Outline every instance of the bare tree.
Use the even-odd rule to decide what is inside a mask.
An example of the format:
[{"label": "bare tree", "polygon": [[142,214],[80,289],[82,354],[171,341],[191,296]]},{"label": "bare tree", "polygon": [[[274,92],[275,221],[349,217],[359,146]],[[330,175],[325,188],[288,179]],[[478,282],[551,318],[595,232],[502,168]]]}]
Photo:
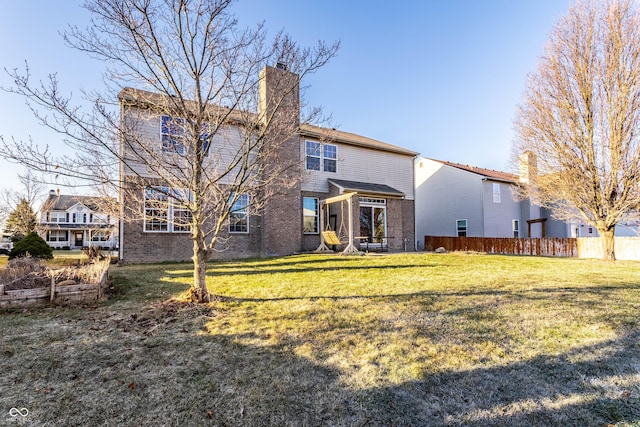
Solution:
[{"label": "bare tree", "polygon": [[[60,94],[55,74],[47,82],[34,85],[29,81],[29,72],[9,71],[15,82],[13,91],[24,96],[41,122],[61,134],[74,155],[57,157],[47,148],[41,148],[31,142],[4,141],[3,154],[37,170],[56,174],[60,178],[87,180],[108,188],[120,188],[121,200],[129,201],[122,217],[131,222],[142,217],[161,229],[169,224],[189,232],[192,240],[194,268],[192,294],[196,301],[209,301],[206,283],[206,265],[220,241],[220,232],[225,221],[234,220],[234,209],[245,195],[249,195],[250,207],[255,213],[265,203],[296,184],[300,159],[293,163],[284,155],[300,124],[299,88],[301,79],[325,65],[337,52],[338,44],[328,45],[320,41],[314,48],[300,48],[282,32],[269,42],[263,24],[251,29],[240,29],[229,9],[231,0],[92,0],[83,5],[93,14],[92,26],[84,31],[72,26],[64,35],[69,45],[105,62],[110,67],[104,75],[108,94],[84,93],[84,99],[93,106],[90,114]],[[145,126],[162,117],[163,143],[145,133]],[[304,121],[317,119],[319,111],[312,109]],[[172,219],[165,215],[168,204],[175,207]],[[263,85],[268,78],[274,81],[266,90]],[[264,66],[280,63],[283,70]],[[271,91],[260,96],[260,89]]]},{"label": "bare tree", "polygon": [[615,260],[614,240],[615,226],[637,211],[640,199],[640,14],[637,4],[631,0],[611,1],[578,1],[552,30],[544,55],[540,59],[537,71],[530,75],[523,103],[519,107],[515,123],[517,139],[514,145],[514,158],[526,153],[537,160],[537,178],[523,183],[524,193],[539,205],[552,208],[556,218],[575,220],[593,225],[602,237],[604,259]]}]

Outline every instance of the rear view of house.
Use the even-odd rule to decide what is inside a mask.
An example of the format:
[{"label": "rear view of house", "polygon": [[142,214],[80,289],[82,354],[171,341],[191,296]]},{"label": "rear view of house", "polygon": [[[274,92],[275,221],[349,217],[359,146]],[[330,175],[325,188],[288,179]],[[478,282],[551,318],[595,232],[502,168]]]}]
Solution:
[{"label": "rear view of house", "polygon": [[[345,204],[331,204],[323,216],[324,224],[320,220],[321,201],[333,196],[350,194],[353,234],[363,246],[375,243],[391,250],[411,250],[415,247],[413,164],[416,152],[349,132],[299,123],[299,91],[294,90],[285,98],[290,107],[298,110],[291,125],[297,131],[286,141],[279,158],[297,164],[295,184],[286,193],[261,201],[258,213],[249,209],[257,195],[242,194],[235,203],[228,221],[220,232],[220,243],[213,258],[235,258],[283,255],[316,249],[320,244],[321,232],[326,229],[333,229],[341,238],[345,238],[345,227],[349,220]],[[161,195],[178,189],[167,189],[160,177],[131,161],[120,167],[123,185],[142,179],[147,187],[144,192],[133,197],[122,196],[124,219],[120,235],[120,259],[126,262],[186,261],[192,257],[192,242],[187,211]],[[177,119],[158,114],[149,101],[154,99],[154,94],[146,93],[144,103],[137,102],[139,90],[125,88],[120,94],[122,120],[126,122],[133,117],[145,117],[139,126],[132,127],[153,151],[150,155],[162,156],[163,151],[179,152],[180,145],[169,124]],[[212,139],[210,155],[206,162],[208,168],[225,162],[224,153],[218,147],[228,147],[240,140],[237,125],[231,118]],[[260,111],[272,104],[268,98],[278,90],[278,79],[287,78],[290,73],[285,66],[265,68],[260,75]],[[128,147],[122,146],[122,158],[136,158],[127,153]]]}]

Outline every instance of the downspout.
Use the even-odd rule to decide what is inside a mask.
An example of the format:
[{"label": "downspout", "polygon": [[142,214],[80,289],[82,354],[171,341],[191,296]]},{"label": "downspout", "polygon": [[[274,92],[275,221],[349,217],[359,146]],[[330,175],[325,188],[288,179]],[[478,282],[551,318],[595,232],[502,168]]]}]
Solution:
[{"label": "downspout", "polygon": [[[414,251],[417,252],[418,250],[418,246],[417,223],[417,212],[416,189],[416,184],[415,186],[416,178],[416,163],[419,159],[417,154],[413,159],[412,187],[413,191],[414,213],[413,221],[414,221],[413,227],[414,229]],[[406,244],[405,247],[406,250]]]},{"label": "downspout", "polygon": [[[119,195],[119,209],[120,213],[118,221],[118,227],[119,231],[118,236],[118,262],[123,262],[124,224],[124,165],[122,160],[119,161],[119,184],[120,188]],[[124,108],[121,100],[120,102],[120,126],[123,130],[124,114]],[[123,146],[122,136],[119,135],[120,140],[119,149],[120,155],[122,159],[124,149]]]}]

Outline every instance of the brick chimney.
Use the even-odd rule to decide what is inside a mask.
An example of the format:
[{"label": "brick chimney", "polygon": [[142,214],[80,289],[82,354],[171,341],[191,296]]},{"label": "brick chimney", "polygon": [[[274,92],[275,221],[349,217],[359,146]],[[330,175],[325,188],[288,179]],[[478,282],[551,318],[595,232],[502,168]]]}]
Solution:
[{"label": "brick chimney", "polygon": [[259,78],[259,112],[263,121],[267,120],[277,110],[276,115],[286,117],[290,120],[293,118],[296,122],[296,128],[299,124],[300,116],[300,92],[299,87],[300,77],[296,74],[289,71],[287,65],[283,63],[277,63],[275,67],[265,66],[260,73]]},{"label": "brick chimney", "polygon": [[[299,88],[300,76],[289,71],[287,65],[279,62],[275,67],[266,66],[260,73],[259,98],[259,116],[262,123],[269,123],[268,135],[267,139],[278,145],[270,160],[279,165],[296,164],[301,162],[301,144],[299,136],[300,116],[300,92]],[[300,172],[296,167],[286,171],[281,178],[294,186],[285,194],[272,194],[264,203],[261,218],[262,225],[261,252],[263,256],[286,255],[302,250],[302,203],[300,183]],[[271,168],[267,164],[264,173],[271,174]]]},{"label": "brick chimney", "polygon": [[530,151],[526,151],[526,152],[519,156],[519,181],[524,184],[530,184],[535,183],[537,176],[537,161],[536,157],[534,153]]}]

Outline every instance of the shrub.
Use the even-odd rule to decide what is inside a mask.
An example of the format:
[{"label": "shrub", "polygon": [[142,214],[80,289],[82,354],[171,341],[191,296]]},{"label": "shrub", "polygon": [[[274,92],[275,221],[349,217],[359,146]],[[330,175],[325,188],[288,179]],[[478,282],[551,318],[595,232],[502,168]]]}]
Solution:
[{"label": "shrub", "polygon": [[42,238],[35,233],[31,233],[16,243],[9,255],[10,260],[17,257],[23,257],[28,254],[33,257],[44,259],[53,259],[53,251]]}]

